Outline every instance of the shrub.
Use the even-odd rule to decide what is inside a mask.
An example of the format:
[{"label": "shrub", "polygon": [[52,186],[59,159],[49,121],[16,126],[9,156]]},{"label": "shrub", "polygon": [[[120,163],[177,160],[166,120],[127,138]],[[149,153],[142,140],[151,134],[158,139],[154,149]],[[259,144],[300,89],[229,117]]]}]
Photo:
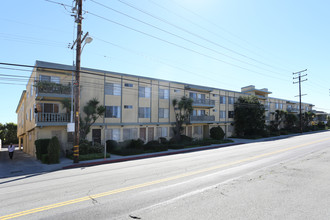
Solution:
[{"label": "shrub", "polygon": [[225,135],[224,131],[223,130],[220,126],[216,126],[218,127],[214,127],[210,129],[210,136],[212,139],[219,140],[223,140]]},{"label": "shrub", "polygon": [[108,153],[113,153],[114,151],[114,150],[118,149],[118,145],[119,146],[117,142],[114,140],[108,140],[106,141],[107,147],[106,145],[107,149],[106,149]]},{"label": "shrub", "polygon": [[139,139],[135,140],[131,140],[131,142],[128,148],[132,149],[136,149],[143,150],[144,142],[143,140]]},{"label": "shrub", "polygon": [[50,141],[48,147],[48,163],[50,164],[59,163],[60,153],[60,144],[58,139],[55,135]]},{"label": "shrub", "polygon": [[89,150],[91,146],[90,143],[86,140],[80,140],[79,147],[79,154],[84,155],[89,153]]},{"label": "shrub", "polygon": [[167,146],[158,142],[159,141],[150,141],[144,145],[144,149],[147,151],[155,152],[164,151],[168,150]]},{"label": "shrub", "polygon": [[48,155],[49,154],[43,154],[39,157],[42,159],[40,159],[42,163],[47,164],[49,164]]},{"label": "shrub", "polygon": [[192,142],[193,139],[191,137],[184,135],[180,135],[181,139],[181,142],[184,143],[188,143]]},{"label": "shrub", "polygon": [[42,159],[42,155],[48,153],[48,147],[50,140],[51,139],[39,139],[35,141],[36,151],[36,155],[38,160],[41,160]]},{"label": "shrub", "polygon": [[100,153],[104,153],[104,146],[99,143],[94,143],[94,146],[90,145],[88,152],[88,154]]},{"label": "shrub", "polygon": [[164,137],[160,137],[159,140],[160,143],[163,144],[163,145],[168,143],[167,139]]}]

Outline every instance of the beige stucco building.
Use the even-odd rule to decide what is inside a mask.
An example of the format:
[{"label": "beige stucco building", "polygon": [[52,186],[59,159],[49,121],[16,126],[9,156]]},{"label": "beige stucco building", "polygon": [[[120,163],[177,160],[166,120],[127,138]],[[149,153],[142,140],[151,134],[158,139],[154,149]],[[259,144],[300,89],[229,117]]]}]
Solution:
[{"label": "beige stucco building", "polygon": [[[172,99],[179,99],[183,96],[192,98],[194,111],[190,119],[191,124],[185,126],[184,134],[194,138],[208,138],[210,127],[221,126],[228,137],[232,135],[234,130],[232,125],[234,114],[234,104],[236,99],[241,96],[255,95],[259,97],[260,102],[266,106],[266,121],[272,120],[272,113],[277,109],[292,112],[298,112],[299,103],[267,96],[272,93],[265,89],[256,90],[254,86],[243,87],[240,92],[188,84],[125,74],[93,69],[82,68],[81,77],[81,86],[80,109],[90,100],[96,97],[106,108],[106,112],[103,118],[98,119],[87,136],[88,140],[103,143],[109,139],[120,141],[139,138],[145,141],[156,140],[160,137],[172,138],[173,134],[172,129],[175,120]],[[71,148],[73,139],[72,133],[67,133],[67,125],[70,121],[70,113],[63,106],[61,102],[64,98],[71,98],[72,66],[58,64],[40,61],[36,61],[35,67],[27,84],[26,88],[23,92],[16,111],[18,119],[18,132],[19,144],[23,143],[23,151],[35,156],[34,140],[56,136],[59,138],[64,153],[66,149]],[[303,112],[312,110],[312,104],[303,103]]]}]

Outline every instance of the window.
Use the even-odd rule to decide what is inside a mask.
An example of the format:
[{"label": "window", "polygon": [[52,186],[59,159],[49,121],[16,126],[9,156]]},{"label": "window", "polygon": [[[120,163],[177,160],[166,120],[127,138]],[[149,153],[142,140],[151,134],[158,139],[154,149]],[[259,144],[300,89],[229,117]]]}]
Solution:
[{"label": "window", "polygon": [[112,140],[119,141],[120,139],[120,130],[119,128],[117,129],[107,129],[106,132],[106,139],[108,140]]},{"label": "window", "polygon": [[168,135],[168,128],[166,127],[157,127],[156,132],[156,138],[158,139],[160,137],[167,137]]},{"label": "window", "polygon": [[133,106],[131,105],[124,105],[124,109],[133,109]]},{"label": "window", "polygon": [[190,92],[189,95],[190,98],[196,100],[197,99],[201,99],[205,100],[205,94],[200,94],[192,92]]},{"label": "window", "polygon": [[281,102],[279,105],[279,109],[283,109],[283,104]]},{"label": "window", "polygon": [[189,95],[190,98],[193,99],[197,99],[197,93],[190,92]]},{"label": "window", "polygon": [[202,135],[202,126],[195,126],[194,129],[194,135]]},{"label": "window", "polygon": [[120,118],[120,106],[106,106],[106,110],[105,115],[106,118]]},{"label": "window", "polygon": [[206,111],[204,110],[193,110],[193,116],[201,116],[206,115]]},{"label": "window", "polygon": [[234,118],[234,111],[228,111],[228,118]]},{"label": "window", "polygon": [[159,118],[168,118],[169,113],[169,109],[165,108],[160,108],[159,111]]},{"label": "window", "polygon": [[159,98],[162,99],[169,99],[169,90],[167,89],[159,89]]},{"label": "window", "polygon": [[151,90],[151,88],[149,87],[141,87],[140,85],[139,90],[139,97],[148,98],[150,98]]},{"label": "window", "polygon": [[125,83],[124,86],[127,87],[133,87],[133,84],[129,83]]},{"label": "window", "polygon": [[226,112],[224,111],[220,111],[220,118],[224,119],[225,117],[226,119]]},{"label": "window", "polygon": [[228,103],[230,104],[234,104],[235,100],[234,97],[228,97]]},{"label": "window", "polygon": [[105,94],[108,95],[113,95],[120,96],[121,94],[121,86],[120,84],[112,83],[105,83]]},{"label": "window", "polygon": [[[58,104],[46,103],[40,103],[40,105],[39,107],[37,103],[37,109],[40,109],[41,107],[41,112],[46,113],[58,113],[59,111],[59,106]],[[38,111],[39,113],[39,110]]]},{"label": "window", "polygon": [[141,118],[150,118],[150,107],[139,107],[138,113],[138,117]]},{"label": "window", "polygon": [[123,140],[127,140],[136,139],[138,138],[138,132],[137,128],[124,128],[123,131]]},{"label": "window", "polygon": [[278,109],[279,108],[279,104],[277,103],[275,103],[275,109]]},{"label": "window", "polygon": [[176,93],[179,93],[180,91],[180,89],[174,89],[175,94]]},{"label": "window", "polygon": [[50,76],[44,75],[40,75],[39,80],[40,78],[40,81],[52,82],[55,83],[60,84],[60,77],[56,76]]},{"label": "window", "polygon": [[220,96],[220,104],[226,104],[226,97],[224,96]]},{"label": "window", "polygon": [[309,109],[308,105],[307,107],[306,105],[306,111],[310,110]]},{"label": "window", "polygon": [[217,94],[212,94],[213,97],[217,97]]}]

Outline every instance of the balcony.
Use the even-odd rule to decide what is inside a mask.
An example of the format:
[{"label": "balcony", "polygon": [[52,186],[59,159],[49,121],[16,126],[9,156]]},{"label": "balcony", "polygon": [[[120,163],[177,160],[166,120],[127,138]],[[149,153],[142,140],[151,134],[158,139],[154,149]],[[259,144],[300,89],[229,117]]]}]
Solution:
[{"label": "balcony", "polygon": [[292,113],[298,113],[299,111],[299,109],[297,108],[288,107],[287,110],[287,112]]},{"label": "balcony", "polygon": [[71,87],[70,85],[66,85],[58,84],[50,82],[45,82],[41,81],[43,82],[37,82],[36,85],[36,99],[40,99],[39,100],[47,98],[53,98],[51,99],[58,98],[70,98],[71,96]]},{"label": "balcony", "polygon": [[215,120],[215,116],[201,115],[203,116],[190,116],[190,122],[193,123],[213,123]]},{"label": "balcony", "polygon": [[204,107],[211,108],[215,107],[215,100],[207,99],[193,99],[193,101],[192,106],[195,107]]},{"label": "balcony", "polygon": [[66,124],[70,122],[70,114],[68,113],[37,113],[36,116],[36,124],[39,125],[47,126],[56,125],[68,125]]}]

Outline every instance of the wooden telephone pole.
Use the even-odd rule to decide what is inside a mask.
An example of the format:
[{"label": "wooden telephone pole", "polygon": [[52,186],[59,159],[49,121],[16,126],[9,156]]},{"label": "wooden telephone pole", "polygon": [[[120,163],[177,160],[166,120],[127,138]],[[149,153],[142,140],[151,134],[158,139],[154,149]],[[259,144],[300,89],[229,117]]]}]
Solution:
[{"label": "wooden telephone pole", "polygon": [[75,83],[75,93],[74,106],[75,112],[74,117],[75,121],[74,142],[74,158],[73,162],[78,164],[79,160],[79,141],[80,137],[79,133],[80,127],[79,123],[80,121],[80,90],[80,65],[81,51],[82,23],[82,0],[76,0],[77,14],[75,18],[75,22],[77,23],[77,38],[75,43],[77,44],[76,47],[76,62]]},{"label": "wooden telephone pole", "polygon": [[294,75],[298,74],[298,77],[293,77],[294,81],[296,79],[298,79],[298,81],[292,83],[294,84],[299,83],[299,105],[300,115],[299,113],[300,117],[300,131],[302,134],[302,114],[301,97],[307,94],[301,94],[301,82],[307,81],[307,79],[301,80],[301,78],[307,76],[307,74],[303,75],[301,75],[301,73],[307,71],[307,69],[303,70],[292,74]]}]

